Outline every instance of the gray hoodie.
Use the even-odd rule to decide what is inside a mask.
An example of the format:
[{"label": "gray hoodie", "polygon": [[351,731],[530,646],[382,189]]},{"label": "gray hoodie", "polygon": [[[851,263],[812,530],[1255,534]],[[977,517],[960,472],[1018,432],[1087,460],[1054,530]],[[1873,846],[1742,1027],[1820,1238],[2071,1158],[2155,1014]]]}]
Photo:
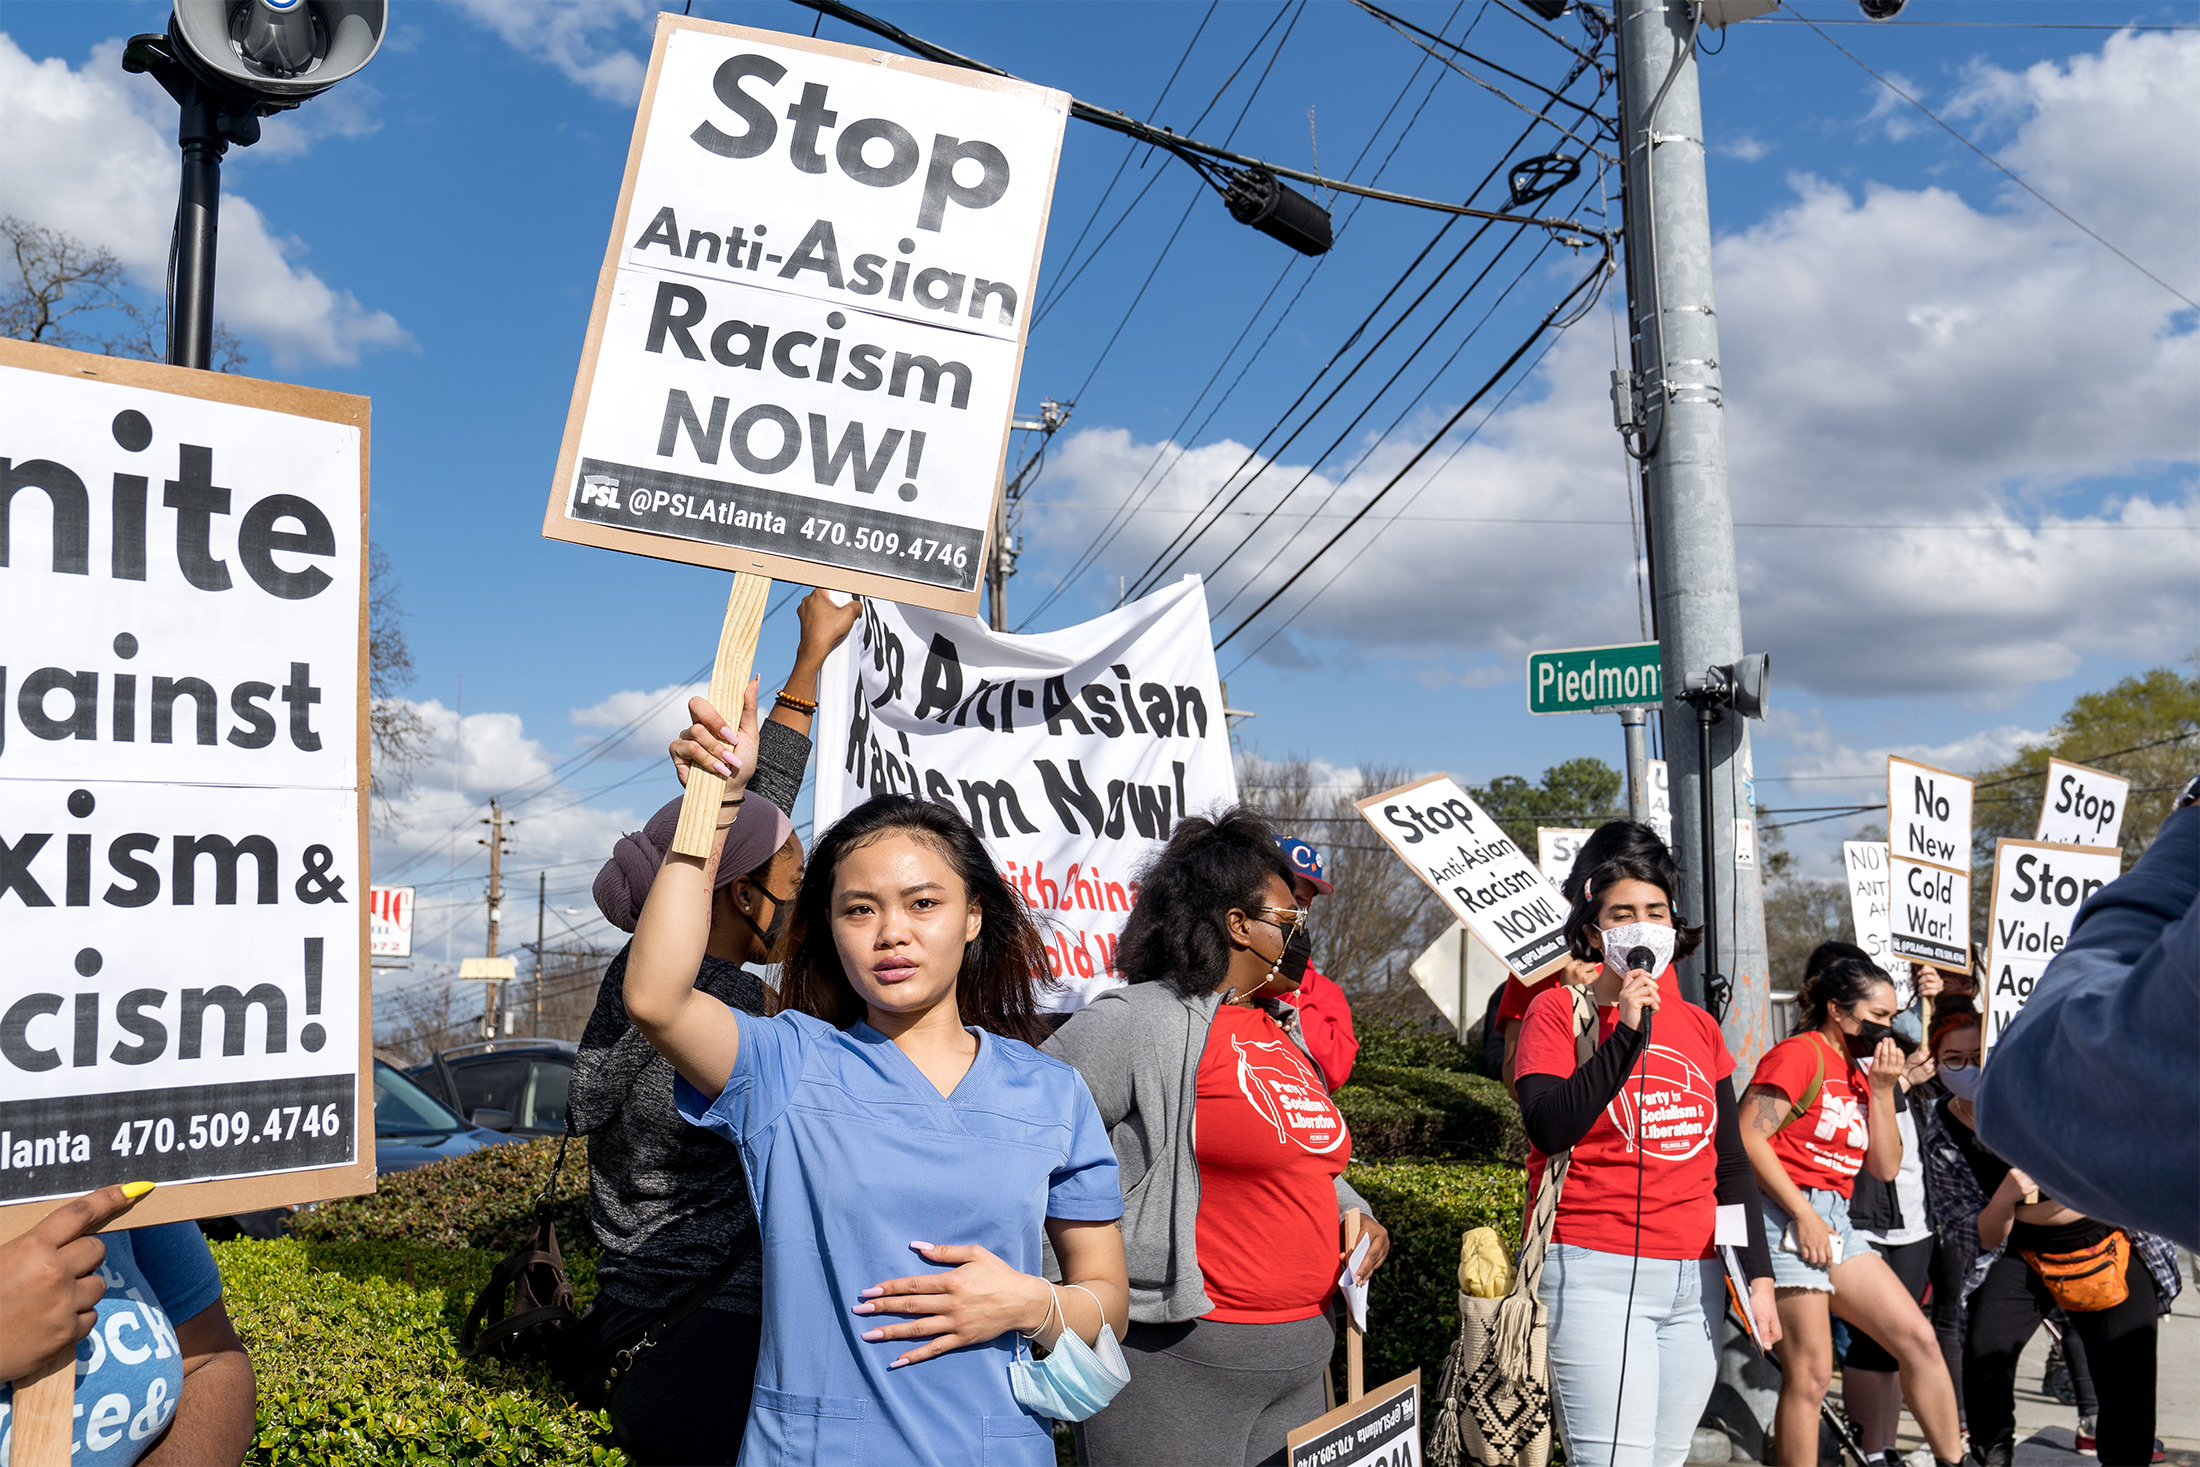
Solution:
[{"label": "gray hoodie", "polygon": [[[1198,1070],[1210,1027],[1222,1003],[1219,991],[1187,999],[1162,982],[1146,982],[1105,992],[1070,1018],[1042,1049],[1077,1068],[1089,1087],[1118,1156],[1125,1209],[1121,1225],[1128,1263],[1130,1318],[1138,1323],[1172,1323],[1201,1317],[1212,1309],[1196,1258],[1196,1222],[1200,1197],[1199,1171],[1192,1143]],[[1278,1001],[1259,1001],[1304,1051],[1295,1008]],[[1355,1208],[1372,1218],[1372,1208],[1339,1176],[1336,1180],[1339,1214]]]}]

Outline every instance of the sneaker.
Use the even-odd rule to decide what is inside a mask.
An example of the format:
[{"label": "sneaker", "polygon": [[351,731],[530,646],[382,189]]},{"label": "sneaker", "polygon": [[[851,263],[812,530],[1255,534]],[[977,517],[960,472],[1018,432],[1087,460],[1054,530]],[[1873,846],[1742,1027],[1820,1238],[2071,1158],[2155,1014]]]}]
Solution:
[{"label": "sneaker", "polygon": [[2097,1417],[2081,1417],[2075,1433],[2075,1450],[2080,1455],[2097,1458]]}]

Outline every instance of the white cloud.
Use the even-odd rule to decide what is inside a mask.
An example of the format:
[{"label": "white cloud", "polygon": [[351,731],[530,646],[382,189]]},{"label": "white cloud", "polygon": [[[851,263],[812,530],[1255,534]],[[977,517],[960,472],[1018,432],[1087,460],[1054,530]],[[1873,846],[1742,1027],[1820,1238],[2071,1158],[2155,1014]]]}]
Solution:
[{"label": "white cloud", "polygon": [[[1918,109],[1887,86],[1874,81],[1863,88],[1873,103],[1860,124],[1866,129],[1878,129],[1891,141],[1904,141],[1920,132],[1927,124]],[[1922,103],[1927,101],[1923,88],[1900,72],[1889,70],[1883,74],[1900,91]]]},{"label": "white cloud", "polygon": [[603,731],[600,736],[614,745],[602,758],[662,757],[670,742],[688,727],[688,698],[708,695],[708,683],[680,684],[646,691],[630,690],[615,692],[599,703],[572,711],[570,721],[580,728]]},{"label": "white cloud", "polygon": [[[2014,189],[1984,209],[1945,189],[1868,187],[1860,194],[1799,174],[1789,203],[1714,247],[1743,613],[1749,644],[1776,652],[1783,683],[1834,696],[2001,695],[2068,675],[2086,658],[2182,656],[2200,623],[2200,335],[2176,299]],[[1333,641],[1466,683],[1533,647],[1632,639],[1638,626],[1627,503],[1606,393],[1612,352],[1603,321],[1592,321],[1557,344],[1533,385],[1445,467],[1442,449],[1222,656],[1226,668],[1349,561],[1322,599],[1264,657],[1305,661]],[[2116,37],[2097,55],[2016,74],[1974,69],[1965,96],[1995,99],[2013,165],[2172,281],[2200,274],[2191,200],[2200,192],[2200,36]],[[1138,571],[1237,464],[1244,448],[1220,443],[1184,455],[1135,522],[1102,558],[1106,576]],[[1332,516],[1255,574],[1331,482],[1317,474],[1215,579],[1209,597],[1226,632],[1341,522]],[[1044,498],[1076,504],[1118,504],[1155,456],[1120,430],[1087,429],[1057,447]],[[1359,507],[1440,419],[1412,422],[1339,491],[1332,513]],[[1089,544],[1106,514],[1075,508],[1044,511],[1053,539]],[[1184,568],[1214,566],[1252,521],[1240,515],[1207,535]],[[1239,505],[1266,509],[1302,469],[1278,466]],[[1412,508],[1355,563],[1385,515]],[[1598,525],[1505,524],[1506,519],[1603,521]],[[1255,590],[1220,611],[1248,574]]]},{"label": "white cloud", "polygon": [[[36,61],[0,32],[0,93],[9,99],[0,113],[0,148],[10,161],[0,172],[0,210],[110,249],[156,298],[165,275],[178,179],[174,105],[150,78],[128,76],[119,69],[119,42],[102,43],[80,70],[55,57]],[[374,310],[291,260],[305,248],[301,240],[279,237],[249,199],[226,189],[221,204],[216,316],[253,346],[264,347],[276,366],[356,362],[364,349],[406,345],[411,338],[387,311]],[[296,155],[316,134],[373,127],[366,100],[330,109],[320,120],[272,130],[278,151]]]},{"label": "white cloud", "polygon": [[[642,0],[459,0],[460,8],[478,24],[491,31],[523,55],[551,65],[571,81],[604,100],[627,105],[638,100],[646,73],[646,54],[651,22],[660,5]],[[639,41],[641,52],[626,49],[624,43]]]},{"label": "white cloud", "polygon": [[1711,151],[1721,156],[1733,157],[1745,162],[1757,162],[1769,155],[1774,146],[1746,132],[1721,141]]}]

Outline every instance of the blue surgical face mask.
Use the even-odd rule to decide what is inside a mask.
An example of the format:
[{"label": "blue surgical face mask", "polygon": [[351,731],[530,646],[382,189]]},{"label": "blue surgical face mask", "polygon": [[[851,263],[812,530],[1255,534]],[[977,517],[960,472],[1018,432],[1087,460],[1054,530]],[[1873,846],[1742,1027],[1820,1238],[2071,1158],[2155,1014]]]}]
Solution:
[{"label": "blue surgical face mask", "polygon": [[1128,1367],[1112,1329],[1105,1323],[1104,1310],[1097,1351],[1065,1324],[1051,1352],[1044,1361],[1018,1359],[1009,1366],[1014,1399],[1037,1414],[1066,1421],[1085,1421],[1109,1404],[1130,1379]]},{"label": "blue surgical face mask", "polygon": [[1983,1072],[1982,1067],[1974,1065],[1959,1066],[1941,1065],[1936,1068],[1936,1075],[1955,1098],[1968,1102],[1974,1102],[1978,1094]]}]

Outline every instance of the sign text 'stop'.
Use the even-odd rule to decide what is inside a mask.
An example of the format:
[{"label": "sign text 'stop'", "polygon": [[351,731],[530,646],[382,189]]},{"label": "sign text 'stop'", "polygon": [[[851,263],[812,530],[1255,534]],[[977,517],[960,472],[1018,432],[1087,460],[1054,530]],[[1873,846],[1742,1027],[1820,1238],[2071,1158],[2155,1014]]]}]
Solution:
[{"label": "sign text 'stop'", "polygon": [[2118,775],[2057,759],[2049,759],[2043,807],[2035,839],[2060,844],[2106,847],[2117,845],[2132,782]]},{"label": "sign text 'stop'", "polygon": [[1626,707],[1659,705],[1663,702],[1660,649],[1656,641],[1632,644],[1532,652],[1527,665],[1528,711],[1533,714],[1608,712]]}]

